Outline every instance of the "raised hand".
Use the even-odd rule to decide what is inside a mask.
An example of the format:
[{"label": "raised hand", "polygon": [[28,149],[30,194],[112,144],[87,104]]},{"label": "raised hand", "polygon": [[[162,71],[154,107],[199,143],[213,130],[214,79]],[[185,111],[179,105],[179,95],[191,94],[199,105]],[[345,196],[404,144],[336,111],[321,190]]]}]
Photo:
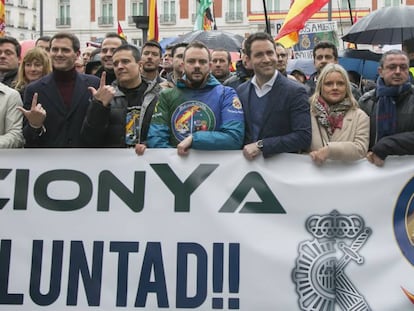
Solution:
[{"label": "raised hand", "polygon": [[46,117],[46,111],[38,101],[38,93],[34,93],[32,100],[31,110],[27,110],[22,107],[17,107],[18,110],[21,111],[28,121],[30,126],[34,128],[39,128],[43,126],[44,121]]},{"label": "raised hand", "polygon": [[95,99],[101,102],[106,107],[107,107],[113,98],[115,94],[115,88],[109,85],[106,85],[106,72],[104,71],[101,76],[99,88],[97,90],[93,87],[88,87],[88,89],[91,93],[94,98]]}]

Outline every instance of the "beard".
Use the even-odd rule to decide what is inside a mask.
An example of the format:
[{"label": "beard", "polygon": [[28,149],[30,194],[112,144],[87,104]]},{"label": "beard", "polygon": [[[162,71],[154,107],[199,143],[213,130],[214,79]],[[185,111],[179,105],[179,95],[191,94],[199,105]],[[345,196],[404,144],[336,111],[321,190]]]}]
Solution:
[{"label": "beard", "polygon": [[[188,81],[192,88],[200,88],[207,78],[208,74],[202,75],[202,72],[200,71],[195,71],[190,74],[186,74],[186,77]],[[201,74],[200,78],[193,78],[193,74]]]}]

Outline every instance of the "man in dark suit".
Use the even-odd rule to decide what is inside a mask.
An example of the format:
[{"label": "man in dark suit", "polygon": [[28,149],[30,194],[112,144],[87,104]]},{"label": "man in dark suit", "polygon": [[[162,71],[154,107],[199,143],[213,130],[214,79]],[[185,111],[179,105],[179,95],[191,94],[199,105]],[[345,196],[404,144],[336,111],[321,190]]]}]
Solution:
[{"label": "man in dark suit", "polygon": [[262,32],[257,32],[248,37],[245,42],[246,60],[249,67],[253,69],[254,75],[252,79],[244,83],[236,89],[243,106],[246,123],[245,145],[243,149],[243,154],[247,159],[252,160],[262,153],[265,158],[275,154],[289,152],[300,152],[308,149],[311,142],[311,128],[310,111],[307,94],[305,88],[297,82],[285,77],[275,69],[277,61],[275,42],[269,34]]},{"label": "man in dark suit", "polygon": [[75,35],[61,32],[54,35],[51,39],[51,43],[50,54],[53,66],[53,72],[27,86],[24,96],[24,108],[20,108],[26,119],[25,125],[23,131],[26,142],[26,147],[82,147],[83,143],[80,136],[80,131],[84,120],[91,96],[88,87],[99,88],[99,78],[95,76],[82,74],[75,71],[75,62],[80,54],[80,44],[79,40]]}]

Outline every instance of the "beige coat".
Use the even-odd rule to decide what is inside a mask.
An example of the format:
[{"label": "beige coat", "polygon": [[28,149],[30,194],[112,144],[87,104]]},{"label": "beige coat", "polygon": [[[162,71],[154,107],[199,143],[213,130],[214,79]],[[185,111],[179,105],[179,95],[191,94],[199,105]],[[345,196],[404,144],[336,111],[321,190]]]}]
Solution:
[{"label": "beige coat", "polygon": [[341,129],[336,129],[333,134],[330,140],[329,139],[326,129],[319,124],[314,114],[312,112],[312,142],[310,151],[315,151],[327,145],[329,146],[329,158],[335,160],[352,161],[360,159],[365,157],[367,153],[369,144],[369,117],[359,108],[357,109],[350,109],[345,115],[343,121],[343,125]]},{"label": "beige coat", "polygon": [[8,87],[1,83],[0,84],[0,148],[16,148],[23,147],[24,141],[22,132],[23,118],[23,114],[15,108],[22,106],[22,102],[20,94],[15,90]]}]

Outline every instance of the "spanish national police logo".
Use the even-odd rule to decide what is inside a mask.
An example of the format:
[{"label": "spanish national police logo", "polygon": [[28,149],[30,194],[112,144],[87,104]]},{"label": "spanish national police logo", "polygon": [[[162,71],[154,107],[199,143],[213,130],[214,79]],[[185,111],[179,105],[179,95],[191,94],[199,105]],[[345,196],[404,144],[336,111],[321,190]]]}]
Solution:
[{"label": "spanish national police logo", "polygon": [[213,112],[209,106],[199,101],[192,100],[183,103],[176,108],[172,115],[171,122],[172,122],[171,127],[176,139],[179,141],[181,141],[188,136],[193,133],[197,131],[214,131],[216,123],[215,116]]},{"label": "spanish national police logo", "polygon": [[368,304],[344,271],[349,263],[363,264],[364,260],[359,252],[371,234],[371,229],[366,227],[362,218],[357,215],[343,215],[334,210],[330,214],[322,215],[313,215],[306,220],[306,227],[308,231],[314,238],[300,243],[298,250],[299,254],[296,260],[296,265],[292,273],[293,280],[296,284],[296,290],[299,296],[299,304],[300,310],[307,311],[325,310],[330,311],[335,310],[337,304],[342,311],[362,311],[371,310]]}]

